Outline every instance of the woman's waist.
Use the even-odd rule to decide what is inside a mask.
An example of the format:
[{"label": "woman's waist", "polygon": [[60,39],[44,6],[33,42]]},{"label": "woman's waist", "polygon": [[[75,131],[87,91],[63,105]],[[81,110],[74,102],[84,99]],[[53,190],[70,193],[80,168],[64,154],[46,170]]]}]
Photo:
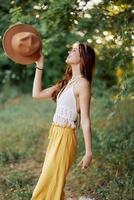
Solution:
[{"label": "woman's waist", "polygon": [[55,127],[53,126],[66,129],[76,131],[76,127],[73,127],[67,124],[63,124],[53,121],[52,120],[51,127]]}]

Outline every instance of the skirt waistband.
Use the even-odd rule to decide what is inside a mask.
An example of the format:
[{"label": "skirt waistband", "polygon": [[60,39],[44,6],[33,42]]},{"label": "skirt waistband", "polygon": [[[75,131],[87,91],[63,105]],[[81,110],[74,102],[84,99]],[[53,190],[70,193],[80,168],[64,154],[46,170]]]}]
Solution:
[{"label": "skirt waistband", "polygon": [[54,126],[67,129],[76,130],[76,127],[73,128],[73,127],[65,125],[64,126],[57,124],[54,122],[52,122],[51,126]]}]

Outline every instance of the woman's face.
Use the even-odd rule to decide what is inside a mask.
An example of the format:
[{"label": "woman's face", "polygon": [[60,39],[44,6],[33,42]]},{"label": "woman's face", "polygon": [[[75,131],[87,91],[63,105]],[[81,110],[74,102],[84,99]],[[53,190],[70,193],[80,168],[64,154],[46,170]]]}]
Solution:
[{"label": "woman's face", "polygon": [[80,58],[79,47],[79,43],[74,43],[72,46],[72,48],[69,52],[68,50],[68,55],[65,62],[68,64],[76,64],[80,63]]}]

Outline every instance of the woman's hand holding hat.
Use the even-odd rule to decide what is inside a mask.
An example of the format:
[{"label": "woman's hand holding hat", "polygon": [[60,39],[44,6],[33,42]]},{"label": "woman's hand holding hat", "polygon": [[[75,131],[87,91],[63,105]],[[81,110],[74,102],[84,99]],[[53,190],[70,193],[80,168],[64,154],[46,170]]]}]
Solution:
[{"label": "woman's hand holding hat", "polygon": [[44,67],[44,56],[42,52],[40,52],[40,56],[38,60],[35,61],[37,68],[39,67],[41,69],[45,68]]}]

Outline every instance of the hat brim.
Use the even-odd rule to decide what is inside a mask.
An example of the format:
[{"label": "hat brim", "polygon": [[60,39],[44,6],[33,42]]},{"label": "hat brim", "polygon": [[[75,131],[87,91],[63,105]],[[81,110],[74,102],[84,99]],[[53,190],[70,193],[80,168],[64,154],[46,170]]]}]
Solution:
[{"label": "hat brim", "polygon": [[[6,30],[6,31],[3,36],[2,45],[3,43],[3,48],[6,53],[6,54],[10,59],[19,64],[31,64],[33,63],[39,58],[41,49],[42,49],[42,45],[40,36],[36,29],[30,25],[26,24],[16,24],[11,26]],[[33,54],[29,56],[23,56],[16,52],[12,47],[11,42],[12,38],[14,35],[15,34],[20,32],[29,32],[33,33],[37,35],[39,39],[40,45],[39,49]]]}]

